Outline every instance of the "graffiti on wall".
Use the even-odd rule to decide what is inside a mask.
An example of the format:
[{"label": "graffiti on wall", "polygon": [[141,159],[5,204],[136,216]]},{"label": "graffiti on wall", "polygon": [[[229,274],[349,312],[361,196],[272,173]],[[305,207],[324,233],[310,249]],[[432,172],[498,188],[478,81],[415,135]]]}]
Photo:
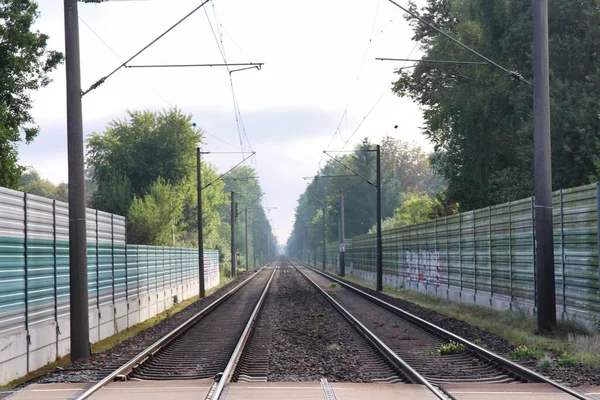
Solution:
[{"label": "graffiti on wall", "polygon": [[405,280],[414,282],[432,284],[440,284],[442,280],[446,268],[444,260],[441,259],[438,251],[422,250],[420,251],[406,251],[404,259],[404,274]]}]

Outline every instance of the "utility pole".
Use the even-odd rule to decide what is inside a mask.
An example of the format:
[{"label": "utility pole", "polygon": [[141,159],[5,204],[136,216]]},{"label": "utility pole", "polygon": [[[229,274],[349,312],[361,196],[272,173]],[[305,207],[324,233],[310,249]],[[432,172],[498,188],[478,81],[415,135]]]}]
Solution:
[{"label": "utility pole", "polygon": [[246,272],[248,272],[249,268],[249,261],[248,242],[248,209],[246,206],[245,211],[245,244],[246,268]]},{"label": "utility pole", "polygon": [[376,155],[377,159],[376,168],[376,172],[377,206],[377,222],[376,220],[377,228],[377,260],[376,283],[376,291],[382,291],[383,260],[382,259],[382,237],[381,214],[381,173],[380,150],[380,145],[376,145]]},{"label": "utility pole", "polygon": [[345,276],[345,234],[344,211],[344,194],[342,190],[340,190],[340,211],[339,215],[340,219],[340,241],[339,246],[340,244],[339,252],[340,252],[339,256],[340,260],[340,276],[343,277]]},{"label": "utility pole", "polygon": [[202,298],[205,296],[204,265],[204,257],[203,234],[203,219],[202,196],[201,164],[201,154],[200,147],[197,147],[197,200],[198,224],[197,228],[198,232],[199,266],[199,297]]},{"label": "utility pole", "polygon": [[232,278],[236,276],[237,269],[236,262],[236,245],[235,241],[236,209],[235,196],[235,192],[231,191],[231,274]]},{"label": "utility pole", "polygon": [[323,208],[323,254],[322,256],[323,262],[322,268],[325,272],[326,268],[326,215],[327,209],[324,203]]},{"label": "utility pole", "polygon": [[550,103],[549,70],[548,17],[548,0],[533,0],[533,30],[534,82],[534,187],[536,264],[538,320],[538,332],[547,333],[556,327],[556,312],[553,231],[552,200],[551,132]]},{"label": "utility pole", "polygon": [[255,221],[253,221],[252,225],[252,229],[253,249],[253,270],[256,270],[256,251],[257,247],[256,245],[257,241],[255,225]]},{"label": "utility pole", "polygon": [[86,215],[85,202],[84,162],[80,55],[77,0],[64,0],[65,42],[66,67],[67,111],[68,171],[69,229],[70,331],[71,360],[76,361],[90,356],[89,335],[87,260]]}]

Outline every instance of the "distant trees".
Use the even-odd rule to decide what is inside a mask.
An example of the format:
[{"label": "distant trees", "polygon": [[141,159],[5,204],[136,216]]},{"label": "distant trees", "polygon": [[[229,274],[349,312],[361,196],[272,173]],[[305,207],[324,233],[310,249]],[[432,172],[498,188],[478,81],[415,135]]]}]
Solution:
[{"label": "distant trees", "polygon": [[[533,103],[531,88],[491,68],[448,64],[417,63],[415,70],[399,72],[393,91],[401,96],[409,96],[422,106],[425,120],[424,133],[436,146],[431,165],[447,181],[449,201],[460,203],[462,211],[474,209],[530,196],[533,191]],[[585,184],[599,177],[600,129],[598,102],[600,95],[600,9],[596,0],[571,1],[549,0],[553,186],[555,190]],[[429,0],[421,11],[413,4],[413,10],[483,54],[532,81],[532,33],[531,0],[494,1],[490,0]],[[419,43],[426,59],[478,61],[473,55],[419,22],[412,20],[415,40]]]},{"label": "distant trees", "polygon": [[[293,242],[302,248],[313,249],[322,241],[323,234],[322,221],[324,202],[327,222],[327,241],[334,241],[338,239],[338,218],[336,211],[339,193],[343,191],[345,198],[345,219],[346,237],[351,238],[368,232],[376,221],[376,190],[361,178],[353,175],[353,171],[372,182],[376,181],[375,169],[376,163],[375,153],[371,151],[375,146],[367,139],[363,139],[353,152],[339,157],[339,162],[331,160],[325,165],[298,200],[295,223],[288,244]],[[451,211],[447,204],[443,203],[444,197],[443,193],[444,183],[430,168],[429,156],[420,147],[392,137],[384,137],[381,146],[382,178],[382,215],[385,220],[384,227],[392,227],[402,224],[422,222]]]},{"label": "distant trees", "polygon": [[20,177],[17,189],[24,192],[65,202],[68,202],[68,185],[65,183],[61,183],[57,185],[46,179],[42,179],[38,171],[32,168],[26,168],[24,173]]},{"label": "distant trees", "polygon": [[24,168],[17,163],[17,145],[23,138],[27,144],[38,135],[39,129],[33,125],[34,120],[30,112],[32,105],[30,92],[50,84],[49,73],[62,62],[63,56],[60,52],[47,50],[48,36],[38,31],[32,31],[32,26],[39,15],[36,2],[32,0],[0,0],[0,70],[0,186],[17,189]]}]

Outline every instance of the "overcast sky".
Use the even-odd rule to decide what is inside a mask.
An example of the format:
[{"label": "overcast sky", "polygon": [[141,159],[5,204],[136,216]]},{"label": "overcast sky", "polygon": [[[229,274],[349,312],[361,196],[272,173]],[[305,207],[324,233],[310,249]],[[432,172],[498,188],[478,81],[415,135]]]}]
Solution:
[{"label": "overcast sky", "polygon": [[[243,149],[252,148],[258,155],[248,164],[256,167],[265,193],[265,207],[278,207],[269,213],[279,243],[285,243],[291,231],[297,199],[307,185],[302,177],[315,175],[322,161],[322,150],[350,148],[365,136],[377,143],[383,135],[391,135],[429,147],[419,129],[422,123],[420,110],[411,100],[394,97],[390,89],[398,63],[376,61],[375,57],[419,58],[420,53],[411,40],[412,32],[401,11],[386,0],[306,0],[301,2],[276,0],[213,0],[129,64],[223,63],[223,59],[209,22],[223,45],[227,62],[265,62],[264,68],[233,73],[233,82],[247,138],[242,135]],[[206,151],[235,151],[240,145],[228,72],[219,68],[190,68],[186,69],[122,69],[101,86],[83,97],[84,135],[102,131],[109,120],[124,117],[126,109],[159,109],[175,106],[194,116],[194,121],[208,133]],[[82,86],[85,90],[201,3],[197,0],[133,0],[79,5],[82,66]],[[54,81],[50,86],[36,93],[33,114],[42,131],[33,144],[20,146],[20,163],[34,167],[46,178],[56,183],[67,181],[65,65],[52,74]],[[41,16],[36,27],[50,36],[49,48],[64,51],[63,1],[39,0]],[[241,155],[215,155],[206,156],[223,171],[241,160]]]}]

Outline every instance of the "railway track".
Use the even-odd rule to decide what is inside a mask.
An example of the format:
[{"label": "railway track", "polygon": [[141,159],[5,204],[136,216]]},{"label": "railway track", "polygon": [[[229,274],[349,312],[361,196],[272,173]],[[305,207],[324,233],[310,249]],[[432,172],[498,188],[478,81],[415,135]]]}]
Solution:
[{"label": "railway track", "polygon": [[[357,351],[365,367],[372,370],[373,382],[402,382],[419,384],[425,387],[438,399],[454,399],[443,385],[450,383],[511,383],[520,382],[547,383],[576,398],[584,400],[589,398],[484,349],[322,272],[298,263],[287,262],[292,268],[278,262],[260,270],[186,322],[80,395],[77,400],[88,399],[105,385],[119,378],[123,380],[140,380],[215,379],[205,400],[220,400],[229,382],[267,382],[271,346],[272,309],[278,306],[274,300],[279,285],[271,285],[283,272],[288,280],[293,275],[292,285],[305,296],[301,302],[320,293],[356,331],[358,336],[351,342],[362,342],[362,347]],[[451,355],[439,355],[438,350],[451,341],[466,347],[464,351]]]},{"label": "railway track", "polygon": [[270,266],[264,267],[248,278],[177,328],[153,344],[78,396],[78,400],[88,399],[99,390],[114,380],[164,380],[217,378],[212,392],[217,400],[225,379],[218,379],[222,375],[231,374],[230,365],[238,363],[231,354],[240,354],[247,338],[268,291],[278,264],[273,262]]},{"label": "railway track", "polygon": [[[443,384],[456,383],[514,383],[518,382],[539,383],[546,383],[578,399],[585,400],[590,398],[582,394],[558,383],[441,328],[365,292],[345,282],[302,263],[295,262],[296,267],[336,308],[369,329],[400,358],[413,368],[423,379],[434,387],[443,389]],[[441,355],[438,350],[452,342],[464,347],[464,351],[459,351],[452,355]]]}]

